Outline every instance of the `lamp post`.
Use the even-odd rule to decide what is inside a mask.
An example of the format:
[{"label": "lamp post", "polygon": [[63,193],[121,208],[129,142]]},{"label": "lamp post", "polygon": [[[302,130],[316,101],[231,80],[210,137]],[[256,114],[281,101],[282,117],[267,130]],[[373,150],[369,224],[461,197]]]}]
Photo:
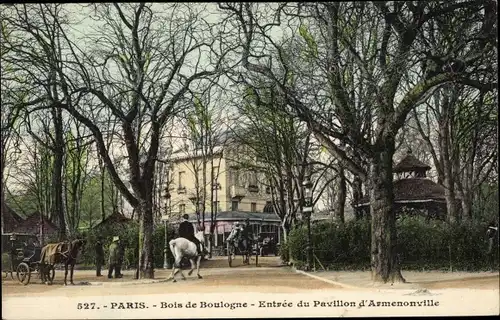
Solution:
[{"label": "lamp post", "polygon": [[306,177],[302,184],[303,188],[304,205],[302,210],[303,218],[305,218],[307,223],[307,242],[306,246],[307,262],[306,266],[307,270],[311,270],[312,255],[311,232],[311,214],[313,213],[312,192],[312,187],[313,185],[310,180],[310,176],[306,176]]},{"label": "lamp post", "polygon": [[211,217],[210,226],[210,232],[209,236],[210,242],[209,254],[209,258],[212,258],[213,240],[218,210],[218,190],[222,188],[221,187],[217,180],[216,178],[212,186],[212,190],[214,191],[215,195],[215,203],[212,203]]},{"label": "lamp post", "polygon": [[167,253],[168,255],[168,223],[170,216],[170,209],[169,211],[170,206],[170,202],[171,198],[170,194],[168,190],[166,190],[165,198],[166,200],[166,214],[162,216],[162,221],[164,221],[165,234],[164,237],[164,261],[163,268],[166,269],[172,268],[171,267],[169,263]]}]

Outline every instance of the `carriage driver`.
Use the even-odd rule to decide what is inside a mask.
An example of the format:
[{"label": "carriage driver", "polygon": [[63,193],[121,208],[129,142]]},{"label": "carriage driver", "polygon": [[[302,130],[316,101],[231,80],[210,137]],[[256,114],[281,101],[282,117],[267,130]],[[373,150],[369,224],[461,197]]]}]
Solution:
[{"label": "carriage driver", "polygon": [[245,221],[245,225],[244,223],[241,234],[242,243],[246,251],[247,250],[249,249],[249,246],[252,242],[253,237],[253,233],[252,229],[250,225],[250,220],[248,217]]},{"label": "carriage driver", "polygon": [[189,217],[187,213],[182,216],[183,220],[180,224],[178,231],[179,237],[181,237],[186,239],[192,242],[196,245],[198,255],[202,255],[201,243],[200,242],[195,236],[194,228],[192,224],[188,220]]}]

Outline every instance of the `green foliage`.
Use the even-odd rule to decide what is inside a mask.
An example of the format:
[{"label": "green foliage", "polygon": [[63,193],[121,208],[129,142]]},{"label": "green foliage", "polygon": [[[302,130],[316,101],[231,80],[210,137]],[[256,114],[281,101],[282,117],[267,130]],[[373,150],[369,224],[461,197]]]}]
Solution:
[{"label": "green foliage", "polygon": [[316,42],[313,37],[309,32],[307,26],[306,26],[302,24],[299,28],[299,33],[304,40],[305,40],[311,54],[316,58],[318,57],[318,47]]},{"label": "green foliage", "polygon": [[[464,222],[451,225],[442,221],[427,221],[423,218],[403,216],[397,222],[399,257],[403,269],[437,269],[473,271],[478,270],[486,270],[491,268],[487,256],[488,245],[485,236],[486,224],[477,222]],[[334,269],[367,269],[370,265],[370,220],[363,219],[356,221],[348,221],[344,224],[333,222],[324,222],[311,225],[312,240],[315,254],[322,264]],[[287,244],[283,245],[280,253],[283,260],[288,260],[288,248],[294,261],[298,261],[300,266],[306,262],[306,252],[307,230],[303,226],[297,228],[290,232]],[[498,266],[498,255],[493,263]]]},{"label": "green foliage", "polygon": [[[134,270],[138,262],[138,242],[139,226],[137,222],[133,221],[125,226],[111,226],[91,229],[87,234],[87,246],[81,260],[84,266],[89,267],[93,267],[95,264],[95,253],[94,246],[99,235],[104,238],[103,244],[105,256],[105,264],[108,264],[109,250],[109,246],[114,236],[119,236],[123,244],[126,243],[124,261],[124,267],[128,266]],[[163,266],[164,253],[164,234],[165,230],[163,224],[156,226],[153,235],[153,246],[154,266],[157,268]],[[168,230],[168,241],[174,238],[175,232],[171,225]],[[173,259],[170,250],[167,250],[167,257],[172,263]]]}]

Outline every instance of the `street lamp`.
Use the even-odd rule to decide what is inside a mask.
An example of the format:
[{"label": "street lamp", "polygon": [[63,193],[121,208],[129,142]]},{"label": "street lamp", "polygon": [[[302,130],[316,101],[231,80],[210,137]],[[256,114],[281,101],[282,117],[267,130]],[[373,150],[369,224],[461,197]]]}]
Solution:
[{"label": "street lamp", "polygon": [[167,188],[166,192],[165,196],[164,196],[166,200],[166,214],[162,216],[162,221],[164,221],[165,234],[164,237],[164,261],[163,268],[165,269],[169,269],[171,268],[170,263],[169,264],[167,253],[168,255],[168,222],[170,217],[169,210],[170,206],[171,196]]},{"label": "street lamp", "polygon": [[213,242],[213,237],[215,229],[216,219],[218,212],[218,190],[222,188],[221,187],[220,183],[218,183],[217,179],[215,179],[213,184],[212,185],[212,190],[214,191],[215,195],[215,203],[212,203],[211,217],[210,226],[209,238],[210,243],[209,252],[209,258],[212,258],[212,249],[214,241]]},{"label": "street lamp", "polygon": [[302,211],[303,218],[305,218],[307,223],[307,242],[306,246],[307,262],[306,266],[307,270],[311,270],[312,253],[311,236],[311,214],[313,213],[312,190],[313,185],[310,180],[310,176],[306,176],[306,177],[302,184],[303,188],[303,192],[304,204]]}]

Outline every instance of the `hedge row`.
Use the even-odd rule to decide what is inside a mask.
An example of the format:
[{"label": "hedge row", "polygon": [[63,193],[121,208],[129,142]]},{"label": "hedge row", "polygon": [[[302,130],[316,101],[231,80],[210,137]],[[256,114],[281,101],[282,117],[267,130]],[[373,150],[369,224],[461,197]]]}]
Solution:
[{"label": "hedge row", "polygon": [[[451,225],[441,221],[427,221],[420,217],[401,217],[397,222],[398,244],[398,257],[403,269],[416,270],[428,269],[439,270],[451,270],[474,271],[491,269],[492,265],[487,256],[488,242],[485,235],[486,223],[470,222]],[[370,269],[370,250],[371,232],[369,219],[355,221],[349,221],[343,224],[332,222],[322,222],[311,226],[312,242],[316,258],[314,259],[318,269],[319,263],[330,269]],[[287,243],[281,247],[282,260],[289,261],[289,253],[297,268],[301,268],[306,261],[307,232],[305,227],[299,227],[290,232]],[[498,254],[494,254],[493,265],[498,267],[499,263]]]}]

